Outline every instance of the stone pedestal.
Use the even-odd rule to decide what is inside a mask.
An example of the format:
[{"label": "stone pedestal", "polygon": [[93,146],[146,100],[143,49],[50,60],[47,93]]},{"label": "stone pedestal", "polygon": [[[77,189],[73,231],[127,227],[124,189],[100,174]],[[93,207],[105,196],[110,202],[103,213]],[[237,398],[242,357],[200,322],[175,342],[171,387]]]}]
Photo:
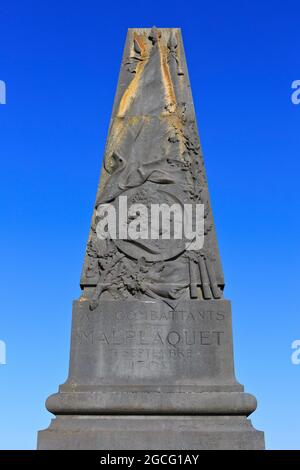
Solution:
[{"label": "stone pedestal", "polygon": [[236,416],[151,416],[147,415],[129,416],[104,416],[85,415],[81,416],[61,416],[55,419],[48,430],[39,432],[39,449],[92,450],[188,450],[264,450],[264,439],[263,432],[257,431],[252,427],[250,420]]},{"label": "stone pedestal", "polygon": [[74,302],[70,368],[68,380],[60,388],[58,393],[49,397],[46,408],[57,416],[48,429],[39,432],[38,449],[262,449],[264,445],[263,433],[256,431],[246,417],[256,409],[256,399],[251,395],[243,392],[243,387],[235,380],[233,363],[231,317],[230,302],[223,300],[200,301],[196,300],[183,301],[173,310],[161,301],[134,301],[128,302],[102,301],[96,310],[90,311],[88,299]]}]

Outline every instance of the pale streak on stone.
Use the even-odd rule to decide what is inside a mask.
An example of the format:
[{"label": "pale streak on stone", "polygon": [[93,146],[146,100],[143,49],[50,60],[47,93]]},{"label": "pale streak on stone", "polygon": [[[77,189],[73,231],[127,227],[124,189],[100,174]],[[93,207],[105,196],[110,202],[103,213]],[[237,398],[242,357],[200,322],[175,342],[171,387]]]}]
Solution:
[{"label": "pale streak on stone", "polygon": [[[167,59],[168,50],[166,45],[162,44],[162,38],[158,38],[158,45],[160,56],[161,71],[162,73],[162,79],[165,91],[165,99],[168,112],[164,113],[163,117],[167,119],[171,125],[177,132],[177,136],[179,140],[180,156],[182,156],[185,150],[185,146],[183,136],[183,130],[182,123],[180,118],[177,114],[178,109],[176,96],[172,79]],[[178,32],[177,34],[177,40],[178,38]]]},{"label": "pale streak on stone", "polygon": [[[136,123],[141,118],[134,116],[128,121],[123,119],[131,105],[135,97],[144,68],[149,58],[149,48],[145,40],[145,35],[134,32],[133,37],[133,42],[136,41],[141,51],[141,61],[137,63],[134,77],[123,94],[115,117],[113,120],[110,132],[109,145],[105,153],[111,157],[114,150],[120,143],[128,126]],[[106,177],[101,179],[100,184],[100,189],[107,178],[107,174]],[[131,54],[134,54],[134,46],[132,46]],[[108,160],[106,166],[110,165]]]},{"label": "pale streak on stone", "polygon": [[162,39],[158,38],[158,45],[160,57],[161,70],[162,74],[162,79],[165,90],[166,105],[168,108],[169,112],[176,112],[177,102],[176,97],[172,80],[169,68],[167,61],[167,46],[161,44],[161,40]]},{"label": "pale streak on stone", "polygon": [[[179,69],[182,74],[183,72],[182,63],[181,52],[180,48],[178,46],[177,51],[177,56]],[[185,75],[181,75],[179,81],[179,85],[182,91],[185,81]],[[180,39],[178,31],[176,31],[175,36],[176,34],[177,42],[179,45],[180,43]]]},{"label": "pale streak on stone", "polygon": [[141,61],[137,65],[134,78],[130,83],[124,93],[120,102],[119,107],[117,114],[117,117],[124,117],[132,102],[136,94],[142,73],[147,62],[149,58],[147,47],[144,35],[138,35],[134,32],[134,39],[140,47],[141,51]]}]

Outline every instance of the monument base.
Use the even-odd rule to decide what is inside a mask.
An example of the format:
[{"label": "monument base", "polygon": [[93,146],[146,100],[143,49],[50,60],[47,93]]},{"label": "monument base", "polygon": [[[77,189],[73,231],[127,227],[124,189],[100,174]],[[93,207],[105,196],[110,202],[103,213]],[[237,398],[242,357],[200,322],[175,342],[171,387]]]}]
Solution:
[{"label": "monument base", "polygon": [[197,300],[183,301],[174,309],[159,301],[102,301],[96,310],[90,311],[88,299],[82,299],[74,303],[70,365],[68,380],[59,387],[58,393],[51,395],[46,402],[47,409],[56,416],[48,429],[39,432],[38,449],[94,449],[98,450],[153,449],[173,450],[178,449],[264,449],[263,433],[255,430],[247,418],[256,408],[256,398],[244,392],[244,388],[235,378],[233,364],[231,315],[230,302],[223,300],[201,301]]},{"label": "monument base", "polygon": [[239,416],[148,416],[144,415],[134,416],[93,416],[83,415],[81,416],[60,416],[53,420],[49,428],[39,432],[38,443],[38,449],[63,450],[133,450],[137,449],[146,450],[264,450],[264,433],[253,428],[250,420]]}]

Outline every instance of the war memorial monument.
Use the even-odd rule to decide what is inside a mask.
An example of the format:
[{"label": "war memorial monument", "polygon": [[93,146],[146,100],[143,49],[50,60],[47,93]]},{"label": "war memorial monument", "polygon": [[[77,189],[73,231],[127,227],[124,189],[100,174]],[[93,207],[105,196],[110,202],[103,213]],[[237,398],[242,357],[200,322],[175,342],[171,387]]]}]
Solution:
[{"label": "war memorial monument", "polygon": [[[224,281],[191,91],[180,28],[129,28],[110,125],[99,186],[97,192],[80,283],[82,291],[80,298],[73,303],[70,363],[68,378],[46,402],[47,409],[55,415],[48,429],[38,432],[38,449],[260,449],[264,448],[264,433],[254,429],[248,417],[256,408],[256,399],[235,379],[230,302],[224,298]],[[141,212],[162,205],[181,208],[198,204],[203,210],[203,244],[199,246],[186,236],[164,238],[164,218],[160,218],[160,227],[157,231],[144,225],[141,231]],[[102,207],[115,209],[111,219],[118,222],[117,232],[106,237],[99,237],[99,226],[103,220]],[[131,235],[139,225],[141,237]],[[170,210],[170,222],[174,221],[174,214]]]}]

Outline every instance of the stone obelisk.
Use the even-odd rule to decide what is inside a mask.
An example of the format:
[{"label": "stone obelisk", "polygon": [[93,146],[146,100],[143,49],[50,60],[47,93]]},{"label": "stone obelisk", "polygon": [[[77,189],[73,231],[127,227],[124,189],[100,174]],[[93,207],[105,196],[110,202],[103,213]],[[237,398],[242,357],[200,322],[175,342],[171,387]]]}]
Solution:
[{"label": "stone obelisk", "polygon": [[[48,429],[39,432],[38,449],[264,449],[264,434],[254,429],[248,417],[256,408],[256,399],[237,382],[234,373],[230,301],[224,299],[224,281],[216,237],[180,28],[129,29],[119,79],[87,246],[81,280],[82,295],[73,305],[70,364],[68,380],[46,402],[47,409],[55,415]],[[184,238],[163,238],[164,230],[159,229],[156,237],[132,237],[128,236],[130,224],[138,223],[140,213],[125,212],[124,200],[128,207],[149,207],[153,205],[176,205],[201,204],[204,208],[204,245],[191,250]],[[113,206],[118,220],[122,218],[123,227],[117,228],[128,235],[100,238],[97,229],[102,219],[98,209],[104,204]]]}]

